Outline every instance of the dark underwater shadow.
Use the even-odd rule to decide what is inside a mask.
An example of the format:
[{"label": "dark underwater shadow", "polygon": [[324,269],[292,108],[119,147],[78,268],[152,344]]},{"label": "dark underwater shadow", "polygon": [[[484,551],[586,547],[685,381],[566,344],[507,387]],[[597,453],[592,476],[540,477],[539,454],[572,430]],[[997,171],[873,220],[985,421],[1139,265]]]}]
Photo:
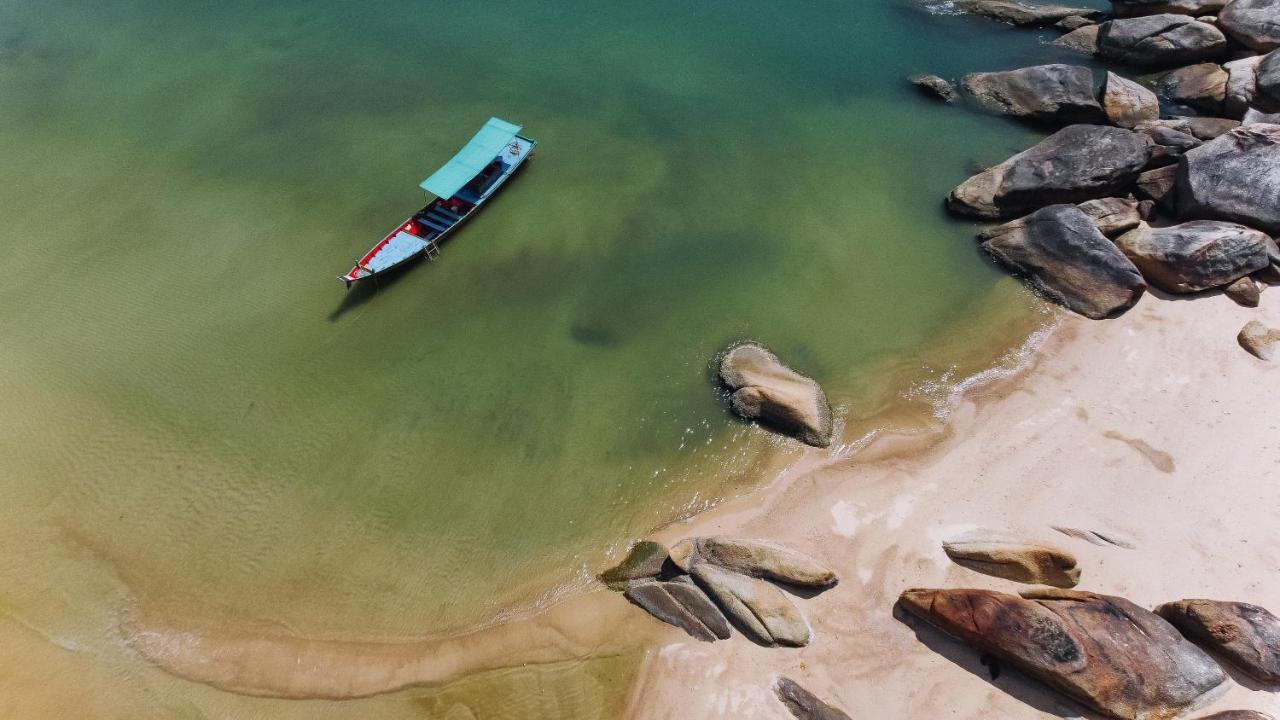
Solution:
[{"label": "dark underwater shadow", "polygon": [[407,261],[396,267],[378,274],[372,278],[356,283],[351,289],[346,291],[340,303],[328,316],[328,322],[335,322],[347,313],[360,307],[377,296],[392,289],[405,275],[424,263],[424,257],[420,255]]},{"label": "dark underwater shadow", "polygon": [[983,657],[979,652],[905,611],[898,602],[893,608],[893,617],[912,630],[920,642],[934,652],[973,675],[982,682],[1039,711],[1063,718],[1080,718],[1084,720],[1105,720],[1105,718],[1085,709],[1067,697],[1033,679],[1014,668],[1003,666],[1000,672],[993,672],[985,665]]}]

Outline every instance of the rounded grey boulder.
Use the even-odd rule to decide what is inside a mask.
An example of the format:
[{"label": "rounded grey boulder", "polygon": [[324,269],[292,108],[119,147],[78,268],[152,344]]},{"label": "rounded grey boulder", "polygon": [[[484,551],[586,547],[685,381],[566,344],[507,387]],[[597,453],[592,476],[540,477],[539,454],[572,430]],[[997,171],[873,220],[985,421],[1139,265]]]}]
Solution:
[{"label": "rounded grey boulder", "polygon": [[1226,37],[1216,27],[1179,14],[1162,14],[1112,20],[1102,24],[1099,31],[1098,54],[1107,59],[1139,66],[1169,67],[1219,58],[1229,49]]},{"label": "rounded grey boulder", "polygon": [[732,392],[731,399],[733,410],[743,418],[760,422],[815,447],[828,447],[832,442],[833,425],[832,412],[825,394],[815,381],[783,365],[775,355],[759,344],[747,342],[732,347],[721,359],[719,372],[721,380]]},{"label": "rounded grey boulder", "polygon": [[1280,125],[1254,124],[1237,128],[1186,153],[1178,166],[1175,187],[1178,217],[1190,219],[1218,219],[1236,222],[1273,234],[1280,233],[1280,149]]},{"label": "rounded grey boulder", "polygon": [[1274,242],[1265,234],[1238,224],[1220,221],[1192,221],[1175,226],[1155,228],[1145,224],[1117,238],[1116,245],[1138,268],[1150,284],[1170,293],[1192,293],[1228,285],[1241,278],[1268,267],[1275,247]]},{"label": "rounded grey boulder", "polygon": [[1218,15],[1218,23],[1228,34],[1241,43],[1257,51],[1264,52],[1280,48],[1280,0],[1232,0]]}]

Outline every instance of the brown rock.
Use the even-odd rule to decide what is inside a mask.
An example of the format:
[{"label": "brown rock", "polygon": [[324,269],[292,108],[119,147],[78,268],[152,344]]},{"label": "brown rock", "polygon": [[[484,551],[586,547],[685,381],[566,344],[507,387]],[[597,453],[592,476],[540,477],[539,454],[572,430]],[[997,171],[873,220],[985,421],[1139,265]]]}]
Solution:
[{"label": "brown rock", "polygon": [[1262,360],[1267,361],[1273,360],[1280,351],[1280,330],[1270,328],[1256,320],[1251,320],[1241,331],[1238,336],[1238,342],[1245,350]]},{"label": "brown rock", "polygon": [[1097,52],[1099,39],[1100,25],[1089,25],[1075,29],[1052,42],[1051,44],[1085,54],[1092,55]]},{"label": "brown rock", "polygon": [[1158,120],[1160,111],[1159,101],[1155,93],[1145,87],[1112,72],[1108,72],[1104,83],[1102,105],[1109,120],[1117,126],[1131,129],[1142,122]]},{"label": "brown rock", "polygon": [[1174,191],[1178,169],[1176,165],[1170,165],[1142,173],[1138,178],[1136,187],[1138,196],[1149,199],[1162,209],[1172,210],[1176,196]]},{"label": "brown rock", "polygon": [[775,685],[775,694],[797,720],[852,720],[849,715],[827,704],[789,678],[783,676],[779,676]]},{"label": "brown rock", "polygon": [[1269,236],[1241,225],[1219,221],[1193,221],[1169,227],[1154,227],[1144,224],[1116,239],[1115,244],[1138,268],[1149,283],[1169,293],[1192,293],[1228,285],[1268,266],[1276,246]]},{"label": "brown rock", "polygon": [[1131,198],[1106,198],[1087,201],[1076,206],[1082,211],[1091,217],[1101,233],[1108,237],[1113,237],[1124,233],[1138,226],[1141,220],[1138,200]]},{"label": "brown rock", "polygon": [[692,538],[688,549],[681,547],[681,566],[688,569],[702,562],[708,562],[729,570],[753,577],[804,587],[829,588],[838,582],[834,572],[818,561],[797,551],[777,545],[761,541],[720,537]]},{"label": "brown rock", "polygon": [[950,103],[958,97],[956,91],[950,82],[936,75],[928,74],[919,74],[909,78],[910,82],[926,95]]},{"label": "brown rock", "polygon": [[1260,606],[1238,602],[1192,599],[1167,603],[1156,608],[1155,612],[1177,628],[1187,638],[1227,659],[1240,670],[1259,682],[1268,685],[1280,685],[1280,619]]},{"label": "brown rock", "polygon": [[1217,114],[1222,111],[1227,89],[1229,73],[1216,63],[1202,63],[1177,69],[1169,73],[1162,78],[1159,85],[1160,95],[1173,102],[1187,106],[1208,114]]},{"label": "brown rock", "polygon": [[1127,720],[1167,720],[1190,708],[1227,679],[1224,673],[1205,653],[1179,635],[1176,630],[1154,614],[1122,598],[1062,590],[1028,592],[1020,596],[984,590],[917,590],[903,592],[899,602],[903,609],[985,653],[989,653],[1109,717]]},{"label": "brown rock", "polygon": [[832,442],[833,422],[831,407],[824,392],[815,381],[783,365],[775,355],[759,344],[748,342],[733,346],[722,358],[720,364],[720,378],[733,393],[731,398],[734,411],[745,419],[754,420],[815,447],[828,447]]},{"label": "brown rock", "polygon": [[944,543],[944,551],[952,561],[962,566],[984,574],[1024,583],[1041,584],[1070,589],[1078,584],[1081,572],[1074,555],[1063,549],[1050,545],[1016,540],[997,535],[976,534]]},{"label": "brown rock", "polygon": [[616,566],[600,574],[600,580],[614,590],[625,590],[631,581],[658,576],[668,556],[668,549],[659,543],[648,541],[641,541],[632,546],[626,558]]},{"label": "brown rock", "polygon": [[1261,289],[1256,281],[1250,277],[1244,277],[1227,286],[1224,290],[1224,294],[1240,305],[1246,307],[1257,308],[1260,302]]}]

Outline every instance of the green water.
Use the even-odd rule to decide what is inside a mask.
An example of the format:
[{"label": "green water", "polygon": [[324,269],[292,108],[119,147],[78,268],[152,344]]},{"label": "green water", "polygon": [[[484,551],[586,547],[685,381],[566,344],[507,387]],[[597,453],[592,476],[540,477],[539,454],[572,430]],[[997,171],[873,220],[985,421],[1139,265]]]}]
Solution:
[{"label": "green water", "polygon": [[[1040,36],[972,20],[926,14],[908,0],[789,4],[757,2],[346,2],[0,0],[0,245],[9,272],[0,287],[1,519],[7,540],[0,562],[0,608],[42,631],[73,638],[118,598],[93,592],[105,564],[139,593],[213,614],[274,623],[300,634],[371,637],[451,634],[582,585],[601,559],[652,527],[763,480],[750,472],[767,439],[729,418],[710,381],[710,359],[731,340],[757,338],[821,381],[849,417],[886,367],[913,366],[913,353],[944,335],[1017,344],[974,317],[993,292],[1031,312],[1036,305],[976,253],[969,225],[946,219],[939,199],[978,162],[994,162],[1031,140],[1030,130],[924,101],[900,78],[919,71],[958,73],[1046,61]],[[417,184],[492,114],[521,123],[540,144],[538,158],[430,264],[418,264],[372,291],[345,293],[334,277],[423,201]]]}]

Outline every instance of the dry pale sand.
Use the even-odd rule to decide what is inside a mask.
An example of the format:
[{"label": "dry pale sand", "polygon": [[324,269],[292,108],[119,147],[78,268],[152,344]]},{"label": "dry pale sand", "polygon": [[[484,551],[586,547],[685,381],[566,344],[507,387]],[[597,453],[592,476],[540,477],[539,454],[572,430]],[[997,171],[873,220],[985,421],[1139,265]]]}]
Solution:
[{"label": "dry pale sand", "polygon": [[[689,535],[724,534],[780,540],[830,563],[843,579],[835,589],[810,600],[798,600],[816,631],[811,646],[798,650],[760,648],[739,635],[726,642],[704,645],[671,632],[648,652],[628,703],[628,717],[641,719],[790,718],[769,690],[776,675],[784,673],[861,719],[1093,717],[1076,706],[1007,668],[994,683],[976,653],[921,624],[895,618],[894,602],[909,587],[988,587],[1016,592],[1017,584],[983,576],[950,563],[941,550],[942,541],[976,527],[1011,532],[1056,543],[1076,553],[1084,570],[1080,588],[1124,596],[1148,607],[1174,598],[1199,597],[1252,601],[1280,612],[1280,535],[1275,534],[1280,501],[1280,366],[1256,360],[1238,347],[1234,335],[1252,317],[1280,326],[1280,290],[1271,289],[1258,310],[1243,309],[1221,295],[1188,300],[1146,299],[1121,319],[1097,323],[1068,316],[1037,351],[1027,372],[971,390],[958,404],[947,436],[925,452],[898,439],[875,444],[860,455],[786,478],[765,491],[659,533],[668,542]],[[1280,695],[1235,683],[1207,709],[1255,709],[1280,713]],[[1101,546],[1056,532],[1051,525],[1098,531],[1134,547]]]},{"label": "dry pale sand", "polygon": [[[136,652],[172,674],[236,693],[291,698],[352,698],[441,683],[479,672],[557,663],[574,657],[645,654],[624,712],[630,718],[789,718],[769,690],[776,674],[785,673],[862,719],[1088,717],[1079,708],[1008,669],[993,683],[975,653],[926,627],[895,618],[893,604],[902,589],[919,586],[1018,588],[1014,583],[986,577],[949,563],[940,546],[944,540],[979,527],[1058,543],[1078,555],[1084,570],[1081,588],[1124,596],[1147,606],[1182,597],[1236,598],[1280,609],[1280,538],[1273,533],[1280,502],[1280,416],[1274,409],[1280,385],[1280,366],[1253,359],[1237,346],[1234,336],[1249,318],[1280,325],[1280,289],[1271,289],[1256,310],[1243,309],[1220,295],[1187,301],[1147,298],[1118,321],[1094,322],[1064,316],[1021,373],[966,390],[941,436],[885,437],[841,460],[814,450],[772,486],[656,534],[660,540],[719,533],[779,540],[829,562],[843,578],[835,589],[801,603],[816,632],[811,646],[798,650],[761,648],[740,636],[714,644],[699,643],[641,613],[615,595],[600,591],[568,600],[539,615],[453,639],[402,643],[297,638],[275,629],[217,623],[192,626],[142,612],[125,623],[124,638]],[[1280,699],[1235,683],[1211,707],[1280,711]],[[1058,533],[1052,525],[1099,532],[1126,546],[1099,545]]]}]

